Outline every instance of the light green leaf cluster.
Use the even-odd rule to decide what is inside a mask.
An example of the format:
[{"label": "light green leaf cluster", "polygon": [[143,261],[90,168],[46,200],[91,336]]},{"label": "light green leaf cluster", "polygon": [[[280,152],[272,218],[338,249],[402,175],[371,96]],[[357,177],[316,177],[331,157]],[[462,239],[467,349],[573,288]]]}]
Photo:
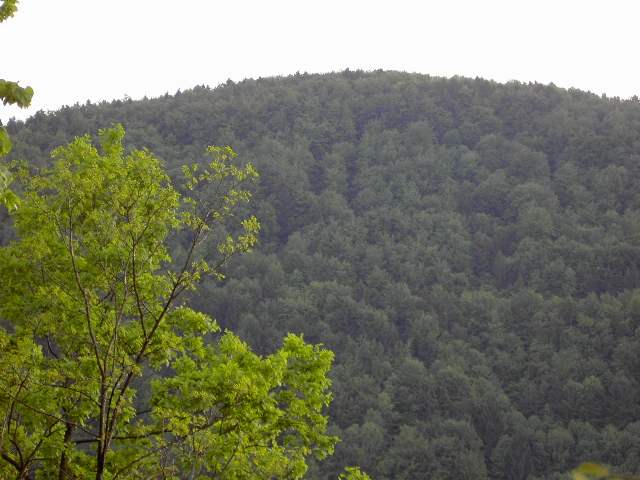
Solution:
[{"label": "light green leaf cluster", "polygon": [[[24,108],[30,105],[34,90],[30,87],[22,88],[15,82],[6,81],[0,78],[0,100],[5,104],[15,104]],[[4,165],[0,165],[0,205],[4,205],[7,209],[16,209],[18,204],[17,197],[9,188],[11,181],[11,177],[7,169]],[[9,154],[12,148],[12,143],[6,129],[0,125],[0,158]],[[0,22],[4,19],[5,11],[9,12],[9,17],[15,10],[15,2],[5,2],[0,8]]]},{"label": "light green leaf cluster", "polygon": [[[0,99],[4,105],[11,104],[15,104],[20,107],[25,108],[29,106],[34,93],[32,87],[20,87],[18,83],[0,79]],[[9,188],[11,178],[5,166],[0,165],[0,205],[4,205],[7,209],[12,210],[16,209],[18,205],[18,198]],[[17,0],[4,0],[0,6],[0,23],[13,16],[17,10]],[[0,158],[5,156],[12,150],[12,143],[6,129],[0,123]]]},{"label": "light green leaf cluster", "polygon": [[[25,108],[29,106],[34,93],[32,87],[20,87],[18,83],[0,79],[0,99],[4,105],[11,104],[16,104],[20,107]],[[5,166],[0,165],[0,205],[4,205],[7,209],[12,210],[16,209],[18,205],[18,198],[9,188],[11,178]],[[0,6],[0,23],[13,16],[17,10],[17,0],[4,0]],[[5,156],[12,150],[12,143],[6,129],[0,123],[0,158]]]},{"label": "light green leaf cluster", "polygon": [[0,129],[0,156],[4,156],[10,153],[12,147],[12,143],[6,130],[3,126]]},{"label": "light green leaf cluster", "polygon": [[[0,335],[0,422],[0,471],[3,479],[35,474],[40,478],[193,478],[209,474],[225,478],[300,478],[306,470],[305,458],[312,454],[320,458],[331,452],[336,439],[325,434],[327,420],[323,413],[330,400],[328,373],[333,354],[292,335],[286,338],[280,351],[261,359],[229,331],[221,335],[215,320],[180,303],[183,292],[194,289],[205,274],[222,279],[221,269],[231,256],[248,251],[255,245],[260,224],[254,216],[240,221],[241,233],[230,233],[237,206],[252,197],[244,185],[258,176],[251,164],[241,168],[232,163],[235,153],[228,147],[210,147],[210,162],[185,168],[188,197],[174,187],[158,159],[146,150],[124,151],[122,126],[100,131],[98,149],[87,135],[53,151],[53,166],[34,175],[25,168],[11,170],[22,192],[19,209],[11,210],[18,240],[0,250],[0,316],[12,329]],[[169,235],[177,235],[184,251],[172,257],[166,246]]]},{"label": "light green leaf cluster", "polygon": [[16,104],[20,107],[24,108],[29,106],[34,93],[32,87],[20,87],[18,83],[1,79],[0,80],[0,98],[4,105]]},{"label": "light green leaf cluster", "polygon": [[[31,338],[15,335],[9,335],[5,330],[0,330],[0,392],[0,417],[3,421],[0,427],[0,444],[14,442],[21,446],[21,455],[15,458],[2,452],[2,457],[4,461],[0,463],[0,478],[13,478],[20,472],[27,472],[30,463],[39,452],[49,450],[56,444],[50,440],[55,437],[58,426],[56,415],[60,403],[47,396],[47,385],[55,381],[55,373],[42,370],[44,360],[41,349]],[[22,418],[20,423],[10,422],[9,418]]]},{"label": "light green leaf cluster", "polygon": [[13,16],[17,10],[17,6],[18,0],[4,0],[0,6],[0,23]]},{"label": "light green leaf cluster", "polygon": [[[0,99],[4,105],[17,105],[20,107],[25,108],[31,105],[31,100],[33,97],[33,88],[29,87],[22,87],[15,82],[11,82],[0,78]],[[6,128],[0,126],[0,157],[7,155],[11,150],[11,140]],[[2,9],[7,6],[6,0],[0,9],[0,21],[2,21]]]},{"label": "light green leaf cluster", "polygon": [[[9,189],[10,183],[11,185],[12,177],[9,171],[5,169],[0,164],[0,205],[3,205],[10,211],[17,209],[19,202],[19,198],[14,192]],[[0,144],[2,140],[2,132],[0,132]]]},{"label": "light green leaf cluster", "polygon": [[174,436],[161,445],[167,458],[180,459],[173,466],[177,478],[181,478],[178,472],[193,471],[195,479],[223,472],[225,478],[300,478],[306,471],[306,457],[312,454],[322,458],[331,452],[336,439],[325,435],[326,419],[321,412],[330,402],[329,382],[326,377],[332,361],[331,352],[304,343],[301,338],[291,335],[285,339],[283,347],[272,355],[262,358],[250,351],[247,345],[232,333],[226,332],[217,344],[205,348],[197,354],[185,355],[174,362],[175,375],[154,381],[152,400],[156,421],[172,430]]},{"label": "light green leaf cluster", "polygon": [[345,467],[345,473],[343,473],[338,476],[338,480],[370,480],[370,478],[367,474],[363,472],[357,467]]}]

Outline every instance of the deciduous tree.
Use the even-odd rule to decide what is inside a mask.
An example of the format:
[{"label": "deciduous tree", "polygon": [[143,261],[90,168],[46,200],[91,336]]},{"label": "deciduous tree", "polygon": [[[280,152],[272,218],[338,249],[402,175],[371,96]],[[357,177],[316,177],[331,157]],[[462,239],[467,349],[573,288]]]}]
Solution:
[{"label": "deciduous tree", "polygon": [[[147,150],[124,151],[122,126],[100,131],[100,149],[94,147],[88,135],[53,151],[53,166],[33,175],[25,168],[13,172],[22,192],[19,207],[11,212],[18,240],[0,250],[0,318],[5,328],[0,331],[0,478],[85,478],[108,479],[163,478],[300,478],[306,470],[305,460],[310,454],[321,458],[331,452],[336,439],[325,434],[327,419],[322,413],[330,400],[328,373],[333,353],[290,334],[279,350],[261,358],[231,332],[221,332],[215,320],[184,305],[183,298],[205,276],[223,279],[222,266],[233,256],[252,249],[260,225],[254,216],[234,223],[237,208],[252,197],[244,185],[258,177],[252,165],[236,166],[230,147],[209,147],[209,162],[184,167],[186,182],[182,192],[172,184],[158,159]],[[180,247],[170,253],[166,243],[171,236]]]}]

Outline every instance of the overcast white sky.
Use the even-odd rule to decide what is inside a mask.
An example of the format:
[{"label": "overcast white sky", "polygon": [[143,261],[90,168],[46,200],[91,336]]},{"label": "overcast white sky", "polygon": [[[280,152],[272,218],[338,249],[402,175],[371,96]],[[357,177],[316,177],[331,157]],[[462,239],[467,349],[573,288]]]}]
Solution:
[{"label": "overcast white sky", "polygon": [[390,69],[446,76],[458,75],[490,78],[501,82],[513,79],[548,83],[626,98],[640,93],[639,30],[640,1],[632,0],[534,0],[360,1],[198,0],[20,0],[18,15],[0,25],[0,77],[32,86],[36,91],[32,107],[26,111],[0,106],[0,118],[5,121],[10,117],[24,118],[40,109],[51,110],[66,104],[130,97],[155,96],[200,84],[214,86],[227,80],[308,72],[324,72],[346,69]]}]

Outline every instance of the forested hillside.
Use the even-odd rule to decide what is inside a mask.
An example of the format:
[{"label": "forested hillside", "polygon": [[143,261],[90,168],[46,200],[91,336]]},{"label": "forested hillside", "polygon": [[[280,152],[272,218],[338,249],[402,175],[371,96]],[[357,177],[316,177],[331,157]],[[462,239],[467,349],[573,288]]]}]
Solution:
[{"label": "forested hillside", "polygon": [[[332,432],[343,438],[332,458],[312,468],[308,478],[333,479],[342,465],[359,465],[375,479],[553,479],[587,459],[605,463],[628,473],[640,472],[640,147],[640,101],[601,98],[586,92],[515,82],[504,85],[480,79],[445,79],[405,73],[347,71],[335,74],[309,75],[231,82],[214,89],[202,87],[156,99],[70,107],[7,126],[14,144],[13,158],[25,158],[34,166],[46,164],[49,150],[77,136],[121,121],[127,131],[128,144],[153,150],[178,178],[181,165],[201,160],[206,144],[230,144],[243,160],[253,162],[261,176],[252,207],[262,224],[260,243],[254,253],[237,259],[227,270],[227,281],[206,283],[190,300],[195,308],[210,313],[261,352],[273,351],[286,332],[303,333],[308,342],[321,342],[334,351]],[[12,233],[4,216],[0,233],[5,241]]]}]

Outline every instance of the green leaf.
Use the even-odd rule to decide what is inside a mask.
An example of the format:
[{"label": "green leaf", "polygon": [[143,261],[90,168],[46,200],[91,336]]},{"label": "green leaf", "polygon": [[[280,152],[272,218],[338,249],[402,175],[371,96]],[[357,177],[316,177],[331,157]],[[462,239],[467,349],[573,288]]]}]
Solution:
[{"label": "green leaf", "polygon": [[34,92],[31,87],[20,87],[18,83],[1,79],[0,80],[0,98],[5,105],[17,104],[20,107],[25,108],[30,105]]},{"label": "green leaf", "polygon": [[13,16],[17,10],[17,6],[18,0],[4,0],[0,8],[0,23],[9,18]]},{"label": "green leaf", "polygon": [[338,480],[370,480],[370,478],[367,474],[363,472],[357,467],[346,467],[344,473],[342,473],[338,476]]},{"label": "green leaf", "polygon": [[0,127],[0,157],[5,156],[10,152],[12,147],[12,143],[9,137],[8,133],[4,127]]}]

